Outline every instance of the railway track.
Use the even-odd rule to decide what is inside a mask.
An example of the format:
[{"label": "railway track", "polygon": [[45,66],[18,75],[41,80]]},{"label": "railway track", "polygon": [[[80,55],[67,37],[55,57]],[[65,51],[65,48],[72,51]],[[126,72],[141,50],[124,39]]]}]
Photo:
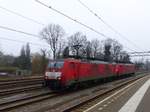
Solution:
[{"label": "railway track", "polygon": [[42,88],[42,84],[35,84],[37,85],[32,85],[21,87],[11,88],[0,90],[0,96],[4,96],[12,94],[14,94],[22,92],[34,90]]},{"label": "railway track", "polygon": [[19,99],[12,100],[8,101],[4,101],[0,103],[0,111],[4,112],[5,111],[11,110],[11,109],[15,108],[29,104],[36,102],[39,102],[46,99],[56,97],[54,96],[58,96],[59,95],[53,92],[49,91],[50,92],[39,93],[41,94],[35,94],[31,96],[19,98]]},{"label": "railway track", "polygon": [[25,86],[29,85],[42,84],[43,80],[42,78],[32,78],[34,79],[30,79],[16,80],[10,81],[0,82],[0,89],[3,90],[1,89],[11,88]]},{"label": "railway track", "polygon": [[[114,82],[110,82],[107,84],[102,85],[95,87],[94,88],[94,89],[89,88],[81,90],[73,91],[74,92],[69,92],[61,94],[56,93],[52,92],[42,93],[43,94],[38,94],[24,98],[17,99],[10,101],[8,101],[0,102],[0,111],[9,111],[12,109],[17,110],[19,106],[20,109],[25,106],[30,104],[31,108],[33,104],[35,106],[34,110],[32,110],[32,112],[45,112],[43,111],[49,112],[54,111],[59,112],[63,112],[74,111],[76,108],[76,111],[80,111],[83,110],[79,107],[85,107],[83,106],[89,103],[87,102],[91,102],[91,101],[103,96],[104,95],[116,90],[139,79],[143,77],[144,76],[140,76],[136,77],[132,77],[115,81]],[[51,105],[53,104],[44,107],[36,108],[35,104],[43,102],[46,100],[49,102],[55,101],[55,97],[57,100],[61,99],[65,99],[60,101],[59,103],[54,103],[54,105]],[[79,95],[75,97],[72,97],[70,96],[74,94],[79,94]],[[63,98],[68,96],[70,98],[66,100],[67,99]],[[89,93],[85,91],[90,91]],[[29,111],[31,111],[31,110],[29,108]],[[82,92],[83,91],[85,92]]]},{"label": "railway track", "polygon": [[10,81],[6,81],[0,82],[0,96],[5,96],[11,94],[15,94],[21,92],[33,90],[42,88],[43,79],[41,78],[31,78],[27,79],[15,80]]},{"label": "railway track", "polygon": [[71,112],[69,111],[77,112],[81,112],[92,105],[93,105],[93,101],[94,101],[99,98],[104,96],[105,95],[117,90],[118,89],[123,87],[127,85],[128,84],[130,84],[143,77],[142,75],[141,77],[137,77],[130,79],[122,81],[115,82],[117,83],[113,85],[115,85],[114,87],[110,87],[106,88],[108,87],[101,89],[99,88],[93,91],[92,90],[92,94],[88,94],[80,97],[76,99],[74,99],[58,104],[55,106],[48,108],[46,108],[48,109],[43,111],[50,112],[52,111],[55,112],[53,111],[58,112]]},{"label": "railway track", "polygon": [[6,82],[10,81],[8,82],[13,81],[18,81],[23,80],[21,81],[25,80],[29,80],[32,79],[30,80],[35,79],[43,79],[43,76],[39,76],[35,77],[36,76],[28,77],[21,77],[17,76],[19,77],[15,76],[12,78],[4,79],[0,79],[0,82]]}]

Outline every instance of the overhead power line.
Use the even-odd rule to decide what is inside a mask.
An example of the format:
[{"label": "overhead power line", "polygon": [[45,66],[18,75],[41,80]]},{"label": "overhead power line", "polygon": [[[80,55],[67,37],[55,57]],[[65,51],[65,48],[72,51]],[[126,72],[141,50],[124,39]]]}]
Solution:
[{"label": "overhead power line", "polygon": [[38,0],[35,0],[35,1],[44,6],[58,13],[71,20],[81,25],[94,32],[97,33],[97,34],[107,38],[109,37],[104,34],[89,26],[71,17],[56,9],[51,6],[49,6],[43,3]]},{"label": "overhead power line", "polygon": [[143,51],[141,48],[127,38],[115,29],[104,20],[97,14],[86,5],[80,0],[76,0],[83,6],[91,13],[95,16],[101,21],[109,28],[117,34],[122,38],[129,42],[131,44],[135,47],[137,47]]},{"label": "overhead power line", "polygon": [[19,13],[13,11],[9,9],[5,8],[1,6],[0,7],[0,8],[8,12],[23,18],[30,21],[40,25],[43,25],[44,27],[44,24],[38,21],[31,18],[25,16]]},{"label": "overhead power line", "polygon": [[24,34],[29,36],[36,37],[40,38],[40,36],[35,34],[29,33],[19,30],[13,29],[8,27],[2,26],[0,26],[1,29],[7,30],[19,33]]},{"label": "overhead power line", "polygon": [[129,55],[132,57],[139,57],[150,56],[149,54],[145,54],[141,55]]},{"label": "overhead power line", "polygon": [[19,40],[10,39],[5,37],[1,37],[0,35],[0,39],[14,42],[23,43],[28,43],[36,46],[43,47],[41,46],[46,47],[48,48],[49,46],[48,45],[44,45],[36,43],[23,41]]},{"label": "overhead power line", "polygon": [[[5,30],[12,31],[18,33],[24,34],[30,36],[38,38],[40,38],[40,36],[38,35],[34,35],[36,34],[29,33],[22,31],[11,28],[3,26],[0,26],[0,28]],[[127,47],[126,48],[132,51],[136,52],[136,51],[131,49]]]},{"label": "overhead power line", "polygon": [[136,51],[128,47],[124,46],[126,48],[129,50],[134,51],[132,52],[136,52]]},{"label": "overhead power line", "polygon": [[[25,41],[18,40],[10,39],[5,37],[1,37],[0,35],[0,39],[13,42],[22,43],[28,43],[35,46],[48,48],[50,46],[46,45],[43,45],[36,43],[31,42],[27,41],[29,42]],[[140,54],[142,55],[129,55],[132,57],[147,56],[150,56],[149,54],[142,54],[144,55]]]},{"label": "overhead power line", "polygon": [[[71,17],[56,9],[51,6],[49,6],[43,3],[38,0],[35,0],[35,1],[44,6],[52,10],[57,13],[58,13],[71,20],[81,25],[94,32],[101,36],[102,36],[106,38],[110,38],[110,37],[105,35],[105,34],[102,33],[87,25]],[[136,51],[127,47],[126,48],[128,49],[135,52]]]},{"label": "overhead power line", "polygon": [[[22,31],[14,29],[8,27],[2,26],[0,26],[0,28],[5,30],[12,31],[18,33],[24,34],[30,36],[38,38],[40,38],[40,36],[38,35],[34,35],[36,34],[29,33]],[[124,47],[132,51],[136,52],[136,51],[131,49],[127,47]]]},{"label": "overhead power line", "polygon": [[143,54],[150,53],[150,51],[147,51],[143,52],[129,52],[129,54]]}]

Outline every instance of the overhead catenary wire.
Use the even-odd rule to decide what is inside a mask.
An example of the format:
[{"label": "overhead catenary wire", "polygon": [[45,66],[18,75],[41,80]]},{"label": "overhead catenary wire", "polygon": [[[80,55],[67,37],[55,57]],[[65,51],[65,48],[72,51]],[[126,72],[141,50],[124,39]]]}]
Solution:
[{"label": "overhead catenary wire", "polygon": [[124,46],[126,48],[134,52],[136,52],[136,51],[128,47]]},{"label": "overhead catenary wire", "polygon": [[143,49],[142,49],[133,42],[127,38],[122,34],[115,29],[110,25],[103,19],[101,18],[103,17],[101,17],[92,10],[80,0],[76,0],[83,6],[91,13],[95,16],[102,22],[110,29],[120,36],[122,38],[127,41],[135,47],[136,47],[142,50],[143,52]]},{"label": "overhead catenary wire", "polygon": [[16,40],[4,37],[0,36],[0,39],[14,42],[23,43],[28,43],[35,46],[44,47],[48,47],[46,48],[50,47],[48,45],[44,45],[36,43],[31,42],[27,41],[29,42],[26,41]]},{"label": "overhead catenary wire", "polygon": [[[19,33],[23,34],[34,37],[38,38],[42,38],[38,35],[37,35],[30,33],[18,30],[11,28],[3,26],[0,26],[1,29],[7,30]],[[136,52],[136,51],[131,49],[127,47],[126,48],[132,51]]]},{"label": "overhead catenary wire", "polygon": [[2,9],[8,12],[23,18],[30,21],[43,26],[46,25],[38,21],[31,18],[25,16],[17,12],[15,12],[11,10],[4,7],[0,6],[0,9]]},{"label": "overhead catenary wire", "polygon": [[[17,29],[9,28],[10,27],[0,26],[1,29],[9,30],[9,31],[13,31],[13,32],[21,33],[29,36],[38,37],[39,38],[40,36],[39,35],[33,34],[32,33],[27,33],[28,32],[20,31],[20,30],[16,30]],[[101,36],[109,38],[105,35],[103,33],[101,33],[90,27],[88,25],[86,25],[60,12],[60,11],[58,11],[60,13],[67,17],[70,19],[76,22],[79,24],[101,35]],[[20,15],[21,17],[25,17],[25,16]],[[8,10],[9,12],[12,12]],[[19,17],[19,14],[17,13],[16,14],[18,14]],[[130,49],[131,50],[134,51],[132,49]],[[57,11],[56,9],[55,10]],[[15,13],[14,13],[15,14]],[[30,20],[30,19],[29,19]],[[31,20],[32,21],[32,20]],[[127,48],[127,47],[126,47]],[[129,49],[129,48],[128,48]]]},{"label": "overhead catenary wire", "polygon": [[[42,38],[38,35],[37,35],[30,33],[19,30],[18,30],[11,28],[3,26],[0,25],[0,29],[2,29],[15,32],[23,34],[34,37],[38,38]],[[126,48],[132,51],[136,52],[136,51],[129,48],[125,46]]]},{"label": "overhead catenary wire", "polygon": [[[105,35],[105,34],[102,33],[87,25],[71,17],[66,14],[65,14],[62,12],[56,9],[51,6],[49,6],[43,3],[38,0],[35,0],[36,2],[52,10],[57,13],[58,13],[71,20],[81,25],[94,32],[101,36],[102,36],[106,38],[110,38],[110,37]],[[126,48],[128,49],[135,52],[136,51],[127,47]]]},{"label": "overhead catenary wire", "polygon": [[[19,33],[24,34],[30,36],[35,37],[39,39],[40,37],[40,36],[35,34],[29,33],[22,31],[11,28],[3,26],[0,26],[1,29],[7,30]],[[0,38],[4,40],[5,38],[5,40],[14,41],[22,42],[22,43],[26,41],[22,41],[10,39],[2,37],[0,37]],[[31,42],[29,42],[30,44],[40,46],[44,46],[40,44],[39,44]],[[49,47],[47,46],[45,46],[44,44],[45,47]]]},{"label": "overhead catenary wire", "polygon": [[3,26],[0,25],[0,29],[8,30],[11,31],[23,34],[34,37],[39,38],[40,38],[40,36],[35,34],[30,33],[19,30],[18,30],[11,28]]},{"label": "overhead catenary wire", "polygon": [[54,11],[58,13],[71,20],[81,25],[94,32],[97,33],[97,34],[107,38],[110,38],[104,34],[89,26],[71,17],[56,9],[51,6],[49,6],[43,3],[38,0],[35,0],[36,2]]},{"label": "overhead catenary wire", "polygon": [[[35,46],[48,48],[50,46],[44,45],[43,45],[36,43],[23,41],[11,39],[5,37],[1,37],[0,35],[0,39],[13,42],[22,43],[28,43]],[[132,57],[138,57],[141,56],[139,57],[144,56],[150,56],[150,55],[146,54],[147,55],[144,54],[142,55],[129,55]]]},{"label": "overhead catenary wire", "polygon": [[141,54],[150,53],[150,51],[147,51],[143,52],[129,52],[129,54]]},{"label": "overhead catenary wire", "polygon": [[150,56],[149,54],[145,54],[141,55],[129,55],[132,57],[143,57]]}]

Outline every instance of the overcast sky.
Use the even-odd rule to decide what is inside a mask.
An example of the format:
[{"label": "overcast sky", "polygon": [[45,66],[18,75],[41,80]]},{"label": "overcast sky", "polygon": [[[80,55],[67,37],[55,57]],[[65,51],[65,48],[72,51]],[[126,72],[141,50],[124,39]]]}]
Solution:
[{"label": "overcast sky", "polygon": [[[91,9],[100,16],[110,25],[126,37],[130,41],[138,46],[133,45],[115,33],[111,30],[104,24],[94,16],[84,7],[76,0],[39,0],[42,2],[53,7],[62,12],[80,21],[85,24],[90,26],[99,31],[103,33],[109,37],[114,38],[124,45],[126,51],[132,51],[126,48],[132,49],[136,51],[141,51],[141,49],[146,51],[150,49],[150,30],[149,32],[150,20],[150,1],[148,0],[80,0],[84,3]],[[27,17],[31,18],[45,25],[38,24],[15,15],[8,12],[0,8],[0,26],[4,26],[15,29],[34,34],[38,35],[42,28],[51,23],[59,24],[63,27],[66,32],[66,37],[78,31],[80,31],[87,35],[87,39],[97,38],[101,40],[105,39],[105,38],[88,29],[87,29],[80,25],[47,8],[41,5],[33,0],[0,0],[0,7],[3,7]],[[8,54],[19,55],[21,46],[26,43],[8,41],[3,39],[4,38],[16,40],[21,41],[36,43],[43,44],[39,46],[31,45],[32,52],[39,51],[40,48],[46,48],[47,44],[44,41],[32,36],[28,36],[23,34],[16,33],[2,29],[0,29],[0,48],[3,52]]]}]

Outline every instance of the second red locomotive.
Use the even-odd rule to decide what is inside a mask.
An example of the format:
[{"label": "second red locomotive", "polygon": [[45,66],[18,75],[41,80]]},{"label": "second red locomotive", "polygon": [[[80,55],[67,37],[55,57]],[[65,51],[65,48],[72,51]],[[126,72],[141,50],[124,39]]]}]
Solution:
[{"label": "second red locomotive", "polygon": [[134,74],[135,72],[135,68],[134,64],[116,63],[111,63],[102,61],[88,60],[70,59],[66,59],[62,60],[57,60],[49,61],[45,74],[45,83],[52,88],[63,87],[69,87],[83,82],[94,81],[110,77],[115,77],[128,74]]}]

